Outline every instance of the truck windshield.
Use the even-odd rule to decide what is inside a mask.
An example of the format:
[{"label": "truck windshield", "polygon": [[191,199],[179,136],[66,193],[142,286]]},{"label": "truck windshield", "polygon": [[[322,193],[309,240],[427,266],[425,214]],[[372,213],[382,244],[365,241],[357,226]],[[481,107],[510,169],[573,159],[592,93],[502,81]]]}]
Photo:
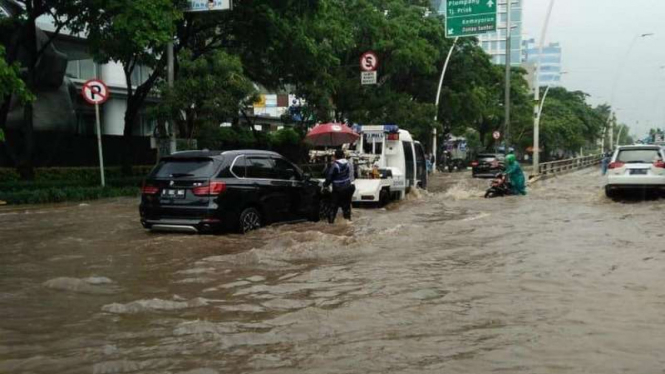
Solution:
[{"label": "truck windshield", "polygon": [[363,152],[366,154],[371,154],[380,155],[382,154],[384,138],[375,134],[365,134],[363,141]]}]

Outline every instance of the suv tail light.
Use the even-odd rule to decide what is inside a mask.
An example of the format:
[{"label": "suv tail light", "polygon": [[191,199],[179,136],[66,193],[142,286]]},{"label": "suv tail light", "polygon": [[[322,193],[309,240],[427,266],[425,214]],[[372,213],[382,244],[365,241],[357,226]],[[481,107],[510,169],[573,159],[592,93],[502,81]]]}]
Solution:
[{"label": "suv tail light", "polygon": [[144,184],[142,187],[141,192],[142,194],[147,195],[155,195],[159,192],[159,188],[155,186],[147,184],[148,185]]},{"label": "suv tail light", "polygon": [[654,162],[654,166],[657,168],[665,168],[665,161],[661,160]]},{"label": "suv tail light", "polygon": [[608,168],[610,169],[614,169],[623,167],[625,164],[624,162],[616,161],[618,162],[613,162],[609,164]]},{"label": "suv tail light", "polygon": [[211,182],[210,184],[203,186],[196,187],[192,189],[193,194],[197,196],[214,196],[219,195],[226,191],[226,184],[222,182]]},{"label": "suv tail light", "polygon": [[477,167],[479,164],[479,162],[477,161],[473,161],[472,163],[471,161],[471,166],[473,167]]}]

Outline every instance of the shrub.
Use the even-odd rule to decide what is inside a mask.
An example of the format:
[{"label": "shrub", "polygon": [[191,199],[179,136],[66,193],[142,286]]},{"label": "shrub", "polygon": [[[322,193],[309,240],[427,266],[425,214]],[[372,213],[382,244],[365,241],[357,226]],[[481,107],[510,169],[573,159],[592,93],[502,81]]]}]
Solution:
[{"label": "shrub", "polygon": [[0,191],[0,200],[6,201],[9,204],[34,204],[55,203],[69,201],[81,201],[115,197],[130,196],[139,196],[140,190],[136,187],[66,187],[64,188],[54,188],[31,190],[9,191]]}]

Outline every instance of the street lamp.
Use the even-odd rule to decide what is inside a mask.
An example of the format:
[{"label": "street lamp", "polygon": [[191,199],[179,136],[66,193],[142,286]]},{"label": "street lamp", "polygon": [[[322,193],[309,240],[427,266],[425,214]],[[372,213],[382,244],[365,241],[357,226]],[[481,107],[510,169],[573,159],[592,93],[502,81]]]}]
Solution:
[{"label": "street lamp", "polygon": [[540,160],[539,137],[540,113],[542,109],[539,96],[540,94],[540,81],[539,79],[541,67],[541,63],[545,39],[549,23],[555,0],[550,0],[546,17],[541,34],[541,37],[539,43],[539,52],[537,58],[537,65],[535,70],[534,79],[534,133],[533,156],[533,171],[536,175],[540,173],[539,168]]},{"label": "street lamp", "polygon": [[[631,53],[638,40],[656,35],[653,33],[643,33],[635,36],[631,42],[617,73],[616,73],[612,88],[610,104],[612,109],[614,104],[615,94],[619,79],[625,67],[627,60]],[[614,137],[614,124],[612,121],[611,127],[609,134],[610,137],[609,142],[610,152],[614,142],[613,135]],[[607,126],[610,126],[610,122],[612,118],[611,112],[609,113]]]},{"label": "street lamp", "polygon": [[[548,84],[544,93],[541,101],[539,105],[539,109],[537,113],[538,118],[538,122],[540,122],[540,120],[545,101],[549,92],[550,88],[551,88],[551,84]],[[568,74],[568,72],[561,72],[560,75],[562,76]]]},{"label": "street lamp", "polygon": [[[453,52],[459,40],[459,37],[456,37],[451,47],[450,48],[442,70],[438,87],[435,103],[436,113],[434,118],[435,126],[438,119],[439,106],[441,93],[444,80],[447,69]],[[433,140],[432,143],[432,153],[434,158],[433,167],[435,173],[437,169],[436,167],[437,161],[437,130],[435,127],[432,131]]]}]

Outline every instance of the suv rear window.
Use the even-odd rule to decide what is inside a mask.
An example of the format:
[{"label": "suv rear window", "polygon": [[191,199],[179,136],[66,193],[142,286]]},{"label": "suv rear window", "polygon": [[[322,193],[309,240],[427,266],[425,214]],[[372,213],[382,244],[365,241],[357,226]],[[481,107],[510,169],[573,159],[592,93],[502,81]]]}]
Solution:
[{"label": "suv rear window", "polygon": [[627,163],[641,163],[650,164],[663,159],[658,149],[652,148],[654,149],[637,149],[621,150],[618,155],[616,161]]},{"label": "suv rear window", "polygon": [[208,178],[212,176],[215,170],[213,159],[205,158],[183,159],[177,158],[179,159],[164,159],[159,163],[153,172],[153,177],[162,178],[193,177],[203,177]]}]

